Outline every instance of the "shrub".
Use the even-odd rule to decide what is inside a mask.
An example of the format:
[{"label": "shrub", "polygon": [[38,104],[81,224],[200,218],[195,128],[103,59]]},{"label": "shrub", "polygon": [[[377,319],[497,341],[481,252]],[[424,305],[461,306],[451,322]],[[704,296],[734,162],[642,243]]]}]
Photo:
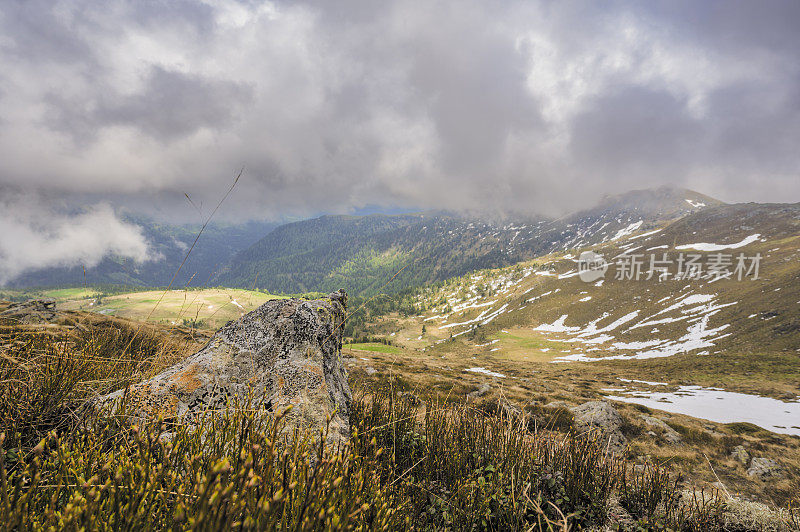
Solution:
[{"label": "shrub", "polygon": [[698,526],[714,522],[717,506],[703,498],[673,505],[678,482],[658,467],[638,476],[627,475],[619,458],[607,455],[599,441],[574,434],[570,410],[537,408],[527,414],[500,407],[482,411],[469,404],[428,403],[423,414],[412,401],[395,393],[404,383],[358,391],[350,409],[352,436],[347,445],[325,445],[326,435],[285,429],[281,413],[274,414],[249,403],[231,402],[225,411],[202,415],[198,424],[168,424],[158,419],[141,426],[129,426],[116,417],[85,414],[77,424],[67,413],[93,395],[146,378],[184,354],[187,348],[146,329],[137,330],[116,319],[100,324],[83,325],[62,336],[29,332],[9,326],[0,330],[0,520],[7,529],[192,530],[244,529],[459,530],[526,530],[579,529],[604,523],[609,497],[619,490],[625,508],[643,522]]},{"label": "shrub", "polygon": [[668,422],[668,425],[681,434],[685,442],[697,444],[708,444],[714,441],[714,437],[705,430],[688,427],[678,423],[672,422]]},{"label": "shrub", "polygon": [[606,457],[595,441],[567,436],[559,438],[536,437],[507,416],[490,416],[466,407],[433,407],[419,420],[409,402],[396,400],[391,393],[379,391],[357,397],[352,406],[353,434],[348,446],[326,447],[324,435],[280,431],[281,416],[232,402],[226,412],[205,416],[197,426],[169,426],[159,420],[141,427],[127,427],[112,419],[90,418],[81,430],[51,431],[31,449],[17,448],[18,458],[12,465],[0,457],[0,518],[13,529],[65,528],[114,529],[162,528],[195,529],[310,529],[325,528],[368,529],[440,528],[496,530],[552,527],[558,519],[574,526],[603,521],[605,503],[615,484],[618,463]]},{"label": "shrub", "polygon": [[528,415],[529,413],[528,424],[530,430],[552,430],[564,432],[571,432],[574,428],[574,415],[567,407],[546,407],[539,405],[530,405],[525,410]]}]

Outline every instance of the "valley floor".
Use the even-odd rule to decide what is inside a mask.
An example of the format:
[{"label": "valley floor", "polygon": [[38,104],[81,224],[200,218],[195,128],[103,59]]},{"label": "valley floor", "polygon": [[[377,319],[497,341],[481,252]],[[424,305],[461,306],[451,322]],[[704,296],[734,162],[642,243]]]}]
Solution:
[{"label": "valley floor", "polygon": [[[480,339],[478,344],[456,338],[422,350],[419,330],[402,326],[410,321],[396,316],[385,319],[384,327],[401,329],[392,336],[394,345],[362,344],[345,345],[344,351],[351,373],[358,379],[391,383],[398,388],[426,398],[442,398],[456,402],[469,398],[479,406],[498,401],[529,412],[543,406],[575,406],[589,401],[609,400],[625,419],[624,431],[629,443],[626,458],[642,464],[650,460],[670,465],[687,476],[693,483],[718,487],[752,500],[785,502],[800,492],[800,404],[796,400],[796,383],[800,377],[795,353],[724,353],[704,355],[685,354],[647,360],[554,363],[560,353],[558,345],[529,330],[507,329]],[[762,480],[747,473],[750,462],[737,457],[735,450],[741,445],[751,456],[777,460],[785,468],[782,477]],[[708,408],[690,416],[680,400],[699,392],[711,393],[700,398]],[[748,411],[738,395],[726,396],[717,390],[741,393],[743,397],[769,400],[766,411]],[[768,421],[773,418],[784,425],[770,427]],[[750,408],[764,408],[761,403]]]}]

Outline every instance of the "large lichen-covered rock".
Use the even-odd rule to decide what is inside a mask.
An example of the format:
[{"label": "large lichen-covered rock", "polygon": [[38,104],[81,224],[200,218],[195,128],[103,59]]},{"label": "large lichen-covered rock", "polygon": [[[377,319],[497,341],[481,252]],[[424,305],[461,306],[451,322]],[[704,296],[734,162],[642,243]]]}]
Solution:
[{"label": "large lichen-covered rock", "polygon": [[241,403],[248,400],[267,409],[280,411],[292,404],[292,409],[286,417],[289,425],[316,430],[325,426],[327,416],[331,417],[329,441],[341,441],[349,437],[349,410],[351,394],[344,365],[341,358],[342,327],[345,317],[347,295],[341,290],[321,300],[286,299],[269,301],[235,321],[230,322],[217,331],[207,344],[195,354],[148,380],[100,398],[94,403],[104,409],[116,409],[131,421],[142,421],[159,416],[184,423],[192,423],[204,412],[225,409],[230,399],[237,398]]}]

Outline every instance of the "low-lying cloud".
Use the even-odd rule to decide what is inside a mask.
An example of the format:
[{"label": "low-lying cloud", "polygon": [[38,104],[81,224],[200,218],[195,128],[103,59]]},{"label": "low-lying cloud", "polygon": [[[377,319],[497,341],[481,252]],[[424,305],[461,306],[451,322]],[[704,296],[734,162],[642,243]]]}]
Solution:
[{"label": "low-lying cloud", "polygon": [[89,206],[76,213],[64,213],[43,199],[5,191],[0,199],[0,286],[23,272],[59,266],[84,266],[88,268],[95,266],[105,257],[112,255],[127,257],[140,262],[157,258],[152,255],[147,242],[139,227],[120,220],[110,206],[102,203]]}]

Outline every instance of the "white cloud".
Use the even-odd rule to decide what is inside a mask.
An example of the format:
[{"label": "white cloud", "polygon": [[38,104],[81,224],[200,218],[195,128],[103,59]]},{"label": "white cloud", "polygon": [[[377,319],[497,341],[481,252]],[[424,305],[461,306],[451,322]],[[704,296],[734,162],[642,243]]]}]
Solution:
[{"label": "white cloud", "polygon": [[0,205],[0,285],[27,271],[57,266],[84,266],[88,268],[95,266],[106,256],[113,255],[127,257],[139,262],[158,258],[151,255],[148,244],[139,227],[121,221],[108,204],[97,204],[86,208],[83,212],[72,214],[60,212],[39,198],[4,192]]}]

